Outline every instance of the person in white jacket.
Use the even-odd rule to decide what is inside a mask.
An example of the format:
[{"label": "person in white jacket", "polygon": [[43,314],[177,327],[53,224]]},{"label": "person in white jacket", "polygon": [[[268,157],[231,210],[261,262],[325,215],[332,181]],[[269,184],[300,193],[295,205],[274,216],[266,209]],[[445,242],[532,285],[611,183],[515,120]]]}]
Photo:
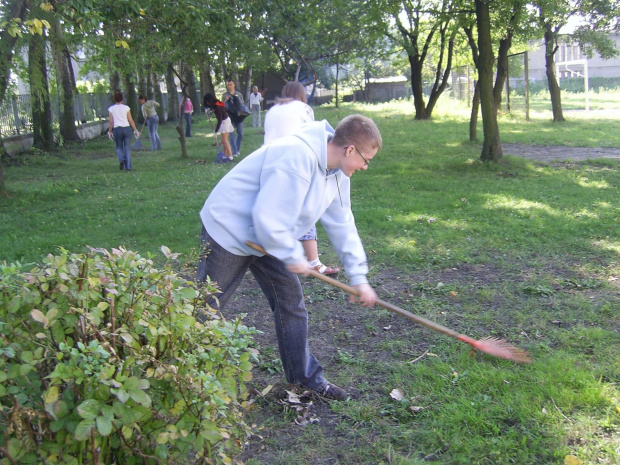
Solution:
[{"label": "person in white jacket", "polygon": [[[299,81],[288,81],[281,91],[281,97],[276,98],[276,103],[266,114],[264,127],[265,131],[264,144],[269,144],[300,129],[303,124],[314,121],[314,113],[312,109],[307,103],[305,87]],[[317,230],[315,224],[299,239],[302,243],[307,258],[313,268],[320,273],[328,275],[340,273],[340,268],[324,265],[319,258]]]},{"label": "person in white jacket", "polygon": [[[328,399],[344,400],[348,396],[344,390],[325,379],[322,366],[308,348],[308,318],[298,274],[307,275],[310,267],[298,238],[320,220],[344,267],[351,284],[360,294],[349,298],[351,302],[357,301],[368,308],[375,305],[377,296],[366,277],[368,271],[367,260],[351,209],[350,196],[350,177],[357,171],[366,170],[382,144],[380,132],[371,119],[361,115],[351,115],[344,118],[334,130],[325,120],[304,125],[299,131],[260,148],[247,157],[222,178],[209,195],[200,213],[202,222],[201,253],[196,279],[202,283],[209,277],[218,284],[220,291],[209,305],[224,307],[249,269],[261,287],[272,308],[282,365],[288,382],[301,385],[316,391]],[[264,255],[245,244],[248,240],[261,245],[268,254]]]}]

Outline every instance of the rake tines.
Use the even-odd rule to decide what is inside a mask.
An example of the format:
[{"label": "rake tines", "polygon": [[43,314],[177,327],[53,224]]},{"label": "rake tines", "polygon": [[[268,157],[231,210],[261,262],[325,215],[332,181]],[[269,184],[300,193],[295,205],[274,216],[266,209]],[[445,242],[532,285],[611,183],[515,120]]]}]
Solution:
[{"label": "rake tines", "polygon": [[476,341],[466,336],[461,335],[458,339],[469,344],[477,350],[501,358],[521,363],[529,363],[531,360],[527,352],[519,348],[512,345],[506,341],[495,337],[487,337]]}]

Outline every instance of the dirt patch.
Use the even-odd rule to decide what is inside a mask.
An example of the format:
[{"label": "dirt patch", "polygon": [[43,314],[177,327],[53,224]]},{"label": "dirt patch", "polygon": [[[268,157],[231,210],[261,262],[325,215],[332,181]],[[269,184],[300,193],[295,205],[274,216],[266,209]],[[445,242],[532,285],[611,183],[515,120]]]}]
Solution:
[{"label": "dirt patch", "polygon": [[[533,327],[546,324],[555,326],[572,325],[575,321],[531,321],[520,328],[506,308],[527,308],[528,299],[540,298],[540,306],[554,306],[555,297],[544,293],[581,292],[584,298],[618,301],[612,292],[587,287],[589,276],[577,276],[579,267],[576,263],[548,264],[553,269],[529,268],[522,263],[502,267],[491,264],[465,264],[454,268],[406,272],[386,265],[370,277],[379,297],[395,305],[477,339],[486,336],[502,337],[516,343],[514,336],[528,342]],[[349,304],[344,292],[312,278],[301,278],[309,317],[309,342],[311,350],[325,368],[326,377],[344,388],[352,399],[358,399],[368,405],[388,401],[391,387],[389,366],[414,362],[434,351],[438,357],[445,357],[447,336],[432,331],[404,317],[380,308],[368,309]],[[254,367],[252,386],[256,405],[248,414],[249,421],[257,426],[255,435],[249,439],[239,459],[254,464],[290,463],[291,451],[299,449],[299,444],[309,438],[323,443],[324,454],[294,463],[352,464],[350,451],[356,449],[356,441],[368,442],[369,436],[357,436],[350,431],[351,420],[318,396],[307,397],[305,389],[287,384],[280,365],[272,314],[267,301],[249,272],[223,312],[228,319],[244,313],[243,323],[262,332],[253,338],[261,354],[261,365]],[[620,158],[620,149],[536,146],[504,143],[504,153],[547,162],[577,161],[592,158]],[[537,286],[541,274],[556,277],[552,290]],[[290,391],[304,397],[302,406],[290,404]],[[472,317],[470,299],[475,301],[481,315]],[[510,283],[512,290],[509,295],[497,290],[503,288],[503,283]],[[365,369],[351,368],[358,360]],[[464,344],[454,343],[463,350],[468,350]],[[270,389],[263,397],[258,393]]]},{"label": "dirt patch", "polygon": [[504,155],[513,155],[545,162],[562,160],[581,161],[588,159],[599,158],[609,158],[620,159],[620,149],[616,148],[598,147],[579,147],[557,146],[517,144],[502,143]]},{"label": "dirt patch", "polygon": [[[389,367],[395,364],[414,363],[429,352],[445,358],[446,350],[468,350],[466,344],[446,345],[448,337],[430,330],[404,317],[380,308],[368,309],[348,303],[344,292],[314,278],[301,278],[309,317],[309,342],[311,350],[325,368],[326,377],[346,389],[351,398],[366,402],[387,402],[391,388]],[[526,308],[528,299],[541,298],[540,305],[553,305],[553,298],[531,296],[527,289],[535,290],[540,274],[556,276],[557,285],[552,292],[583,292],[584,298],[601,298],[594,289],[577,290],[569,284],[583,282],[585,277],[577,275],[575,264],[564,263],[551,269],[529,268],[522,264],[512,267],[499,267],[492,264],[464,264],[458,267],[439,270],[424,270],[406,273],[393,267],[385,267],[371,276],[372,284],[381,298],[395,305],[477,339],[486,336],[495,336],[514,341],[515,336],[529,341],[530,325],[520,328],[506,311],[508,297],[515,308]],[[318,396],[306,399],[303,409],[287,403],[288,391],[303,395],[305,389],[287,384],[279,365],[277,345],[271,311],[265,298],[249,272],[223,313],[230,318],[244,313],[244,323],[263,332],[254,337],[257,347],[264,356],[253,371],[254,380],[250,383],[257,393],[272,385],[271,390],[263,397],[256,395],[256,407],[249,413],[250,421],[258,427],[256,436],[248,441],[239,460],[263,464],[286,463],[283,459],[307,434],[326,442],[325,455],[320,457],[320,463],[349,463],[345,451],[355,448],[355,439],[367,442],[368,438],[353,438],[346,433],[346,425],[351,421]],[[502,289],[503,283],[509,283],[514,292],[510,296],[492,289]],[[470,299],[474,300],[482,316],[472,318]],[[551,319],[546,324],[557,326],[564,323]],[[361,370],[356,362],[368,367]],[[346,283],[345,276],[338,277]],[[488,357],[479,353],[476,357]]]}]

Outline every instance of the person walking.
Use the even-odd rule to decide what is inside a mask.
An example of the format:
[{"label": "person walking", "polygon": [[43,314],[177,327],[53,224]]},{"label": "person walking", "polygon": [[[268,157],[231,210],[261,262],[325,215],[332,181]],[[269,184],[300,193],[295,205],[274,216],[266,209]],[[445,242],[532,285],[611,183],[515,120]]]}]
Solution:
[{"label": "person walking", "polygon": [[223,150],[229,161],[232,162],[233,158],[231,147],[228,140],[229,133],[233,133],[234,129],[230,119],[225,109],[225,104],[217,99],[211,94],[207,93],[203,99],[203,103],[206,110],[209,109],[215,114],[217,120],[217,124],[214,130],[214,136],[217,145],[217,134],[221,134]]},{"label": "person walking", "polygon": [[[230,143],[233,154],[234,157],[239,156],[243,137],[243,120],[237,120],[231,117],[231,121],[236,133],[231,133],[230,138]],[[244,103],[243,95],[235,90],[236,84],[231,78],[227,82],[227,92],[224,93],[221,100],[225,103],[233,95],[240,99],[241,103]]]},{"label": "person walking", "polygon": [[[248,156],[226,174],[212,190],[200,212],[202,225],[200,258],[196,277],[198,282],[205,282],[208,278],[217,283],[220,291],[207,302],[213,307],[221,309],[225,306],[249,269],[258,282],[272,309],[280,355],[285,375],[289,383],[298,384],[315,391],[328,399],[343,400],[348,397],[347,391],[325,379],[323,367],[310,351],[308,341],[308,315],[298,274],[307,275],[310,268],[298,238],[320,219],[344,265],[351,284],[359,293],[348,300],[370,307],[375,305],[378,297],[366,278],[368,271],[367,260],[351,209],[350,179],[356,171],[365,171],[382,145],[380,132],[371,119],[361,115],[350,115],[341,120],[335,130],[325,120],[306,124],[296,133],[282,138],[273,144],[264,145]],[[245,243],[249,240],[265,247],[266,255],[256,251]]]},{"label": "person walking", "polygon": [[109,138],[115,142],[116,149],[120,170],[130,171],[132,169],[131,160],[131,127],[136,138],[140,138],[140,134],[137,129],[131,114],[130,107],[123,104],[123,96],[121,92],[116,92],[113,97],[115,104],[108,108],[109,114],[109,123],[108,134]]},{"label": "person walking", "polygon": [[[297,81],[290,81],[284,86],[281,92],[281,96],[277,98],[275,105],[270,108],[265,117],[265,130],[264,143],[269,144],[295,131],[305,124],[314,121],[314,114],[312,108],[307,104],[305,87]],[[340,268],[323,265],[319,257],[318,244],[318,236],[315,224],[300,238],[302,242],[307,259],[315,270],[323,274],[330,275],[340,273]]]},{"label": "person walking", "polygon": [[193,115],[194,108],[190,98],[185,96],[185,101],[181,103],[182,109],[184,116],[186,124],[185,129],[185,137],[191,137],[192,113]]},{"label": "person walking", "polygon": [[250,106],[252,113],[253,123],[253,127],[261,127],[261,103],[263,99],[262,94],[258,91],[258,87],[254,86],[249,98]]},{"label": "person walking", "polygon": [[151,143],[150,150],[162,150],[161,141],[158,133],[159,117],[155,109],[161,105],[153,100],[147,100],[146,95],[139,95],[138,100],[141,105],[142,113],[148,129]]}]

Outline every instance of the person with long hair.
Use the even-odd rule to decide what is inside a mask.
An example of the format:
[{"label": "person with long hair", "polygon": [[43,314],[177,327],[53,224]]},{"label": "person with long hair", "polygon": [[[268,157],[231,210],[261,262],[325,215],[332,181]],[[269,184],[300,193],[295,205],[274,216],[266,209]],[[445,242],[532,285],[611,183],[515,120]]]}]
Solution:
[{"label": "person with long hair", "polygon": [[109,138],[115,142],[117,156],[119,162],[120,170],[131,171],[131,137],[132,135],[130,127],[133,128],[135,137],[139,138],[140,134],[137,129],[131,114],[130,107],[123,104],[123,97],[122,93],[118,92],[114,94],[115,104],[108,108],[109,114],[109,125],[108,134]]},{"label": "person with long hair", "polygon": [[[266,113],[264,127],[265,133],[264,144],[269,144],[300,129],[304,124],[314,121],[314,114],[312,109],[307,103],[305,87],[299,81],[291,81],[286,83],[281,92],[281,96],[276,99],[276,104]],[[318,244],[318,236],[315,224],[311,229],[299,239],[302,243],[308,260],[316,271],[328,275],[340,273],[340,268],[323,265],[319,257]]]},{"label": "person with long hair", "polygon": [[233,132],[234,128],[226,110],[223,102],[217,99],[214,95],[207,93],[204,97],[203,101],[205,108],[212,110],[217,120],[217,124],[214,130],[214,136],[217,144],[217,134],[221,134],[223,148],[224,154],[228,157],[229,161],[233,161],[233,155],[229,141],[229,133]]}]

